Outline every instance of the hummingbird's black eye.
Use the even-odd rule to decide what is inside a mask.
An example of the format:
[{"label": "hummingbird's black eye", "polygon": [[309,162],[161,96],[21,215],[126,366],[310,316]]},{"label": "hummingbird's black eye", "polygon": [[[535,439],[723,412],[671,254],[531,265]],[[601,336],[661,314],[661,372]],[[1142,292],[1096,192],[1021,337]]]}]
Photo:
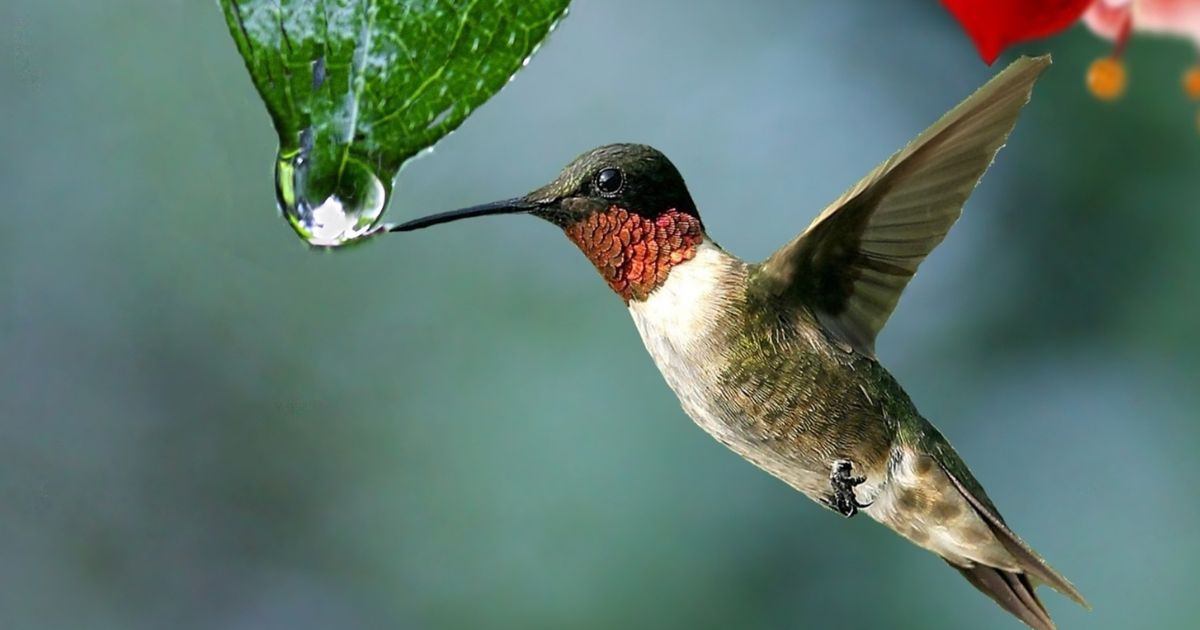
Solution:
[{"label": "hummingbird's black eye", "polygon": [[622,171],[618,168],[612,167],[601,169],[594,178],[594,186],[601,196],[608,197],[614,197],[622,191],[625,183]]}]

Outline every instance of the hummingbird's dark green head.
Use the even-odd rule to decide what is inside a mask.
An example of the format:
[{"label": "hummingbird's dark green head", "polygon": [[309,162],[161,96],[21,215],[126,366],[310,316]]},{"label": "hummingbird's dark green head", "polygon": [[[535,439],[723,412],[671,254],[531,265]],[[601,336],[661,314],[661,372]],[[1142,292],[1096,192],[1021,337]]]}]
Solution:
[{"label": "hummingbird's dark green head", "polygon": [[393,227],[393,231],[409,231],[464,218],[500,214],[526,213],[542,218],[560,227],[595,265],[612,288],[626,301],[643,299],[664,282],[671,268],[692,258],[704,235],[702,222],[681,175],[665,155],[648,145],[613,143],[582,154],[565,167],[554,181],[521,197],[424,217]]},{"label": "hummingbird's dark green head", "polygon": [[586,219],[594,213],[607,211],[615,205],[645,218],[652,219],[670,210],[700,218],[681,175],[665,155],[650,146],[637,144],[613,144],[600,147],[579,156],[565,167],[554,181],[528,194],[524,199],[544,206],[533,213],[564,228]]}]

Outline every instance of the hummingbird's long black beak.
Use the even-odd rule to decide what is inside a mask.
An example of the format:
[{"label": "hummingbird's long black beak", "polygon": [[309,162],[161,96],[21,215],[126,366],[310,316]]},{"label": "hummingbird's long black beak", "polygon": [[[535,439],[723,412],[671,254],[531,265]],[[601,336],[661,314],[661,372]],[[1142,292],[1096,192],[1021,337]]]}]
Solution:
[{"label": "hummingbird's long black beak", "polygon": [[469,218],[492,215],[526,213],[544,208],[547,204],[528,201],[526,198],[521,197],[473,206],[457,210],[430,215],[392,226],[387,230],[392,232],[409,231],[420,229],[443,223]]}]

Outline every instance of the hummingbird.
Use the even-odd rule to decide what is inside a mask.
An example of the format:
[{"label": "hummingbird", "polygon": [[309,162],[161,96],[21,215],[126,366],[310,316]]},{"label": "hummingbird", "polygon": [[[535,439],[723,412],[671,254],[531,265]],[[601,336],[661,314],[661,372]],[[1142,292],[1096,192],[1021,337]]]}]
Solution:
[{"label": "hummingbird", "polygon": [[1014,533],[949,441],[919,413],[910,397],[877,359],[873,343],[923,259],[943,240],[971,193],[1007,139],[1050,57],[1021,57],[866,176],[818,215],[808,228],[761,263],[748,263],[725,251],[708,234],[680,173],[659,150],[640,144],[612,144],[585,153],[566,166],[554,181],[521,197],[424,217],[390,228],[403,232],[466,218],[502,214],[529,214],[555,224],[588,258],[627,307],[646,348],[686,413],[707,433],[745,459],[824,506],[848,518],[861,512],[937,555],[1007,611],[1035,630],[1053,630],[1055,625],[1034,589],[1043,583],[1087,607],[1081,593]]}]

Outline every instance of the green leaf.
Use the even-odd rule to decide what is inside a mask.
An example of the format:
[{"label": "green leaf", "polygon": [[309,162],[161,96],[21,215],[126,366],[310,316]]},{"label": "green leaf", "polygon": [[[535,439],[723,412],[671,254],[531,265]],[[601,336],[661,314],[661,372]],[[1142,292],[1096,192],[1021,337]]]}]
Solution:
[{"label": "green leaf", "polygon": [[280,136],[275,183],[281,211],[300,236],[314,246],[338,246],[380,232],[379,220],[390,195],[393,180],[403,163],[456,128],[477,107],[502,88],[527,61],[565,13],[569,0],[219,0],[233,37]]}]

